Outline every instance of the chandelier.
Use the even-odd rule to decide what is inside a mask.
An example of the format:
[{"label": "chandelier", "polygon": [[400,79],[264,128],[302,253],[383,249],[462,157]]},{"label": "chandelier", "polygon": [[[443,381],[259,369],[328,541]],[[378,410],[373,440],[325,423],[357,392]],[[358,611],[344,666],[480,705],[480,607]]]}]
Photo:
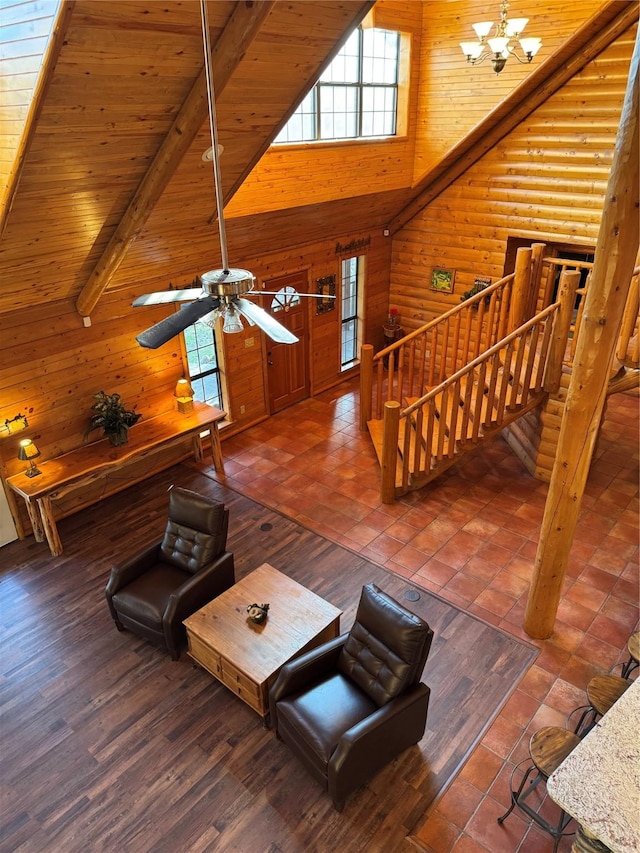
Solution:
[{"label": "chandelier", "polygon": [[[488,38],[494,23],[490,21],[476,23],[472,25],[478,38],[478,42],[461,42],[460,46],[468,62],[473,65],[483,62],[486,58],[490,56],[492,67],[496,74],[501,72],[510,56],[514,57],[521,63],[530,63],[541,47],[541,39],[536,37],[528,38],[519,38],[528,22],[529,18],[507,18],[509,3],[505,0],[501,3],[500,21],[495,26],[495,34],[492,38]],[[519,56],[517,45],[512,42],[517,39],[523,56]]]}]

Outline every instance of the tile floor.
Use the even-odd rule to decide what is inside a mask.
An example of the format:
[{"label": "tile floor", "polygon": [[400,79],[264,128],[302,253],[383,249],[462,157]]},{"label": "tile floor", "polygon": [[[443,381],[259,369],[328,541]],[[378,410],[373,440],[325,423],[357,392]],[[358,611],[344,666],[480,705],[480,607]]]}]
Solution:
[{"label": "tile floor", "polygon": [[[352,380],[315,398],[307,400],[223,442],[226,483],[240,491],[492,623],[530,641],[521,626],[548,486],[533,479],[500,436],[473,451],[426,489],[411,493],[391,506],[379,503],[379,468],[368,434],[358,431],[358,380]],[[430,853],[549,853],[553,840],[514,811],[501,826],[495,821],[509,803],[509,780],[512,767],[527,756],[530,734],[545,725],[565,726],[568,713],[585,702],[585,688],[591,676],[608,672],[626,656],[626,642],[638,624],[638,395],[631,393],[611,396],[583,502],[553,636],[547,641],[536,641],[541,653],[465,765],[415,835]],[[572,839],[563,839],[559,851],[569,851]]]}]

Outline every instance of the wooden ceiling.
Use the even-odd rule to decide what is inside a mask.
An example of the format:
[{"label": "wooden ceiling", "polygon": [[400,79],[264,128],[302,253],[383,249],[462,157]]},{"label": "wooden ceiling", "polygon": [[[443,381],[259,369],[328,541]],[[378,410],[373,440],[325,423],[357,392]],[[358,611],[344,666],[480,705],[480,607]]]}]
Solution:
[{"label": "wooden ceiling", "polygon": [[[201,158],[211,144],[204,77],[200,3],[195,0],[64,0],[50,43],[8,187],[0,227],[0,314],[51,302],[71,301],[81,315],[91,314],[105,291],[140,285],[139,292],[187,285],[199,271],[220,266],[212,166]],[[349,31],[373,7],[373,0],[208,0],[218,123],[225,202],[237,191]],[[365,199],[338,198],[320,203],[304,202],[260,215],[249,210],[227,225],[232,265],[243,266],[243,257],[348,233],[357,217],[359,228],[398,227],[484,149],[478,140],[491,140],[483,123],[417,185],[389,186],[382,178]],[[532,68],[525,106],[533,108],[537,91],[543,99],[561,83],[572,54],[587,62],[590,49],[602,49],[601,39],[614,37],[611,21],[619,16],[618,29],[630,25],[635,3],[592,0],[599,12],[553,56]],[[497,120],[502,134],[522,115],[523,87],[517,87],[487,118]],[[396,156],[413,156],[411,151],[395,147]]]},{"label": "wooden ceiling", "polygon": [[[42,81],[17,161],[19,166],[9,183],[0,257],[0,312],[63,299],[74,299],[81,313],[90,313],[104,288],[117,283],[121,262],[138,234],[146,234],[135,249],[148,281],[156,274],[166,287],[167,246],[173,245],[170,269],[197,269],[196,260],[209,245],[212,267],[218,264],[212,166],[201,158],[211,144],[203,69],[203,47],[200,4],[192,0],[159,2],[76,0],[63,4],[44,64]],[[345,32],[359,22],[373,4],[364,0],[293,0],[289,2],[234,2],[208,1],[216,100],[225,202],[232,196],[337,48]],[[144,232],[152,215],[156,227]]]}]

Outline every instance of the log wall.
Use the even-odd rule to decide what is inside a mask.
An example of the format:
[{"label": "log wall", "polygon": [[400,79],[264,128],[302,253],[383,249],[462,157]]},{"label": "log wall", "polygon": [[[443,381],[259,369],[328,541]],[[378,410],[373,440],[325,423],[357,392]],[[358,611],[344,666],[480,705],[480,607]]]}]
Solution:
[{"label": "log wall", "polygon": [[[472,23],[485,20],[497,21],[500,3],[480,4],[475,0],[458,0],[454,3],[444,0],[428,3],[428,21],[421,44],[421,86],[419,96],[414,181],[418,180],[435,165],[452,146],[484,118],[487,112],[498,104],[520,84],[527,75],[554,53],[580,26],[605,5],[604,0],[541,0],[532,4],[518,0],[509,4],[509,18],[524,16],[530,18],[523,35],[542,37],[542,47],[531,64],[522,64],[511,58],[498,76],[492,71],[488,59],[473,67],[465,62],[459,42],[476,41]],[[444,78],[448,85],[441,85]]]},{"label": "log wall", "polygon": [[[503,274],[508,237],[514,236],[537,242],[561,242],[591,248],[595,246],[635,35],[635,26],[525,120],[395,235],[393,242],[390,302],[399,308],[405,329],[411,331],[457,303],[464,292],[471,288],[477,275],[496,281]],[[455,270],[454,291],[450,295],[430,290],[431,272],[435,266]]]}]

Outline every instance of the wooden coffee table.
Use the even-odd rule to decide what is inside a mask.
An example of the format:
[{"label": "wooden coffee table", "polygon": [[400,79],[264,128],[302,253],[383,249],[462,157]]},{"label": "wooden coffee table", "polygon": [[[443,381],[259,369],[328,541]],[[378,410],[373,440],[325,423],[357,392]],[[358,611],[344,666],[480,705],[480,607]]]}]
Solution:
[{"label": "wooden coffee table", "polygon": [[[259,714],[267,725],[269,712],[268,699],[269,690],[282,666],[292,658],[338,635],[341,611],[320,597],[271,566],[265,563],[185,620],[189,645],[188,652],[192,659],[219,680]],[[246,609],[252,603],[270,603],[267,620],[259,625],[248,621]]]}]

